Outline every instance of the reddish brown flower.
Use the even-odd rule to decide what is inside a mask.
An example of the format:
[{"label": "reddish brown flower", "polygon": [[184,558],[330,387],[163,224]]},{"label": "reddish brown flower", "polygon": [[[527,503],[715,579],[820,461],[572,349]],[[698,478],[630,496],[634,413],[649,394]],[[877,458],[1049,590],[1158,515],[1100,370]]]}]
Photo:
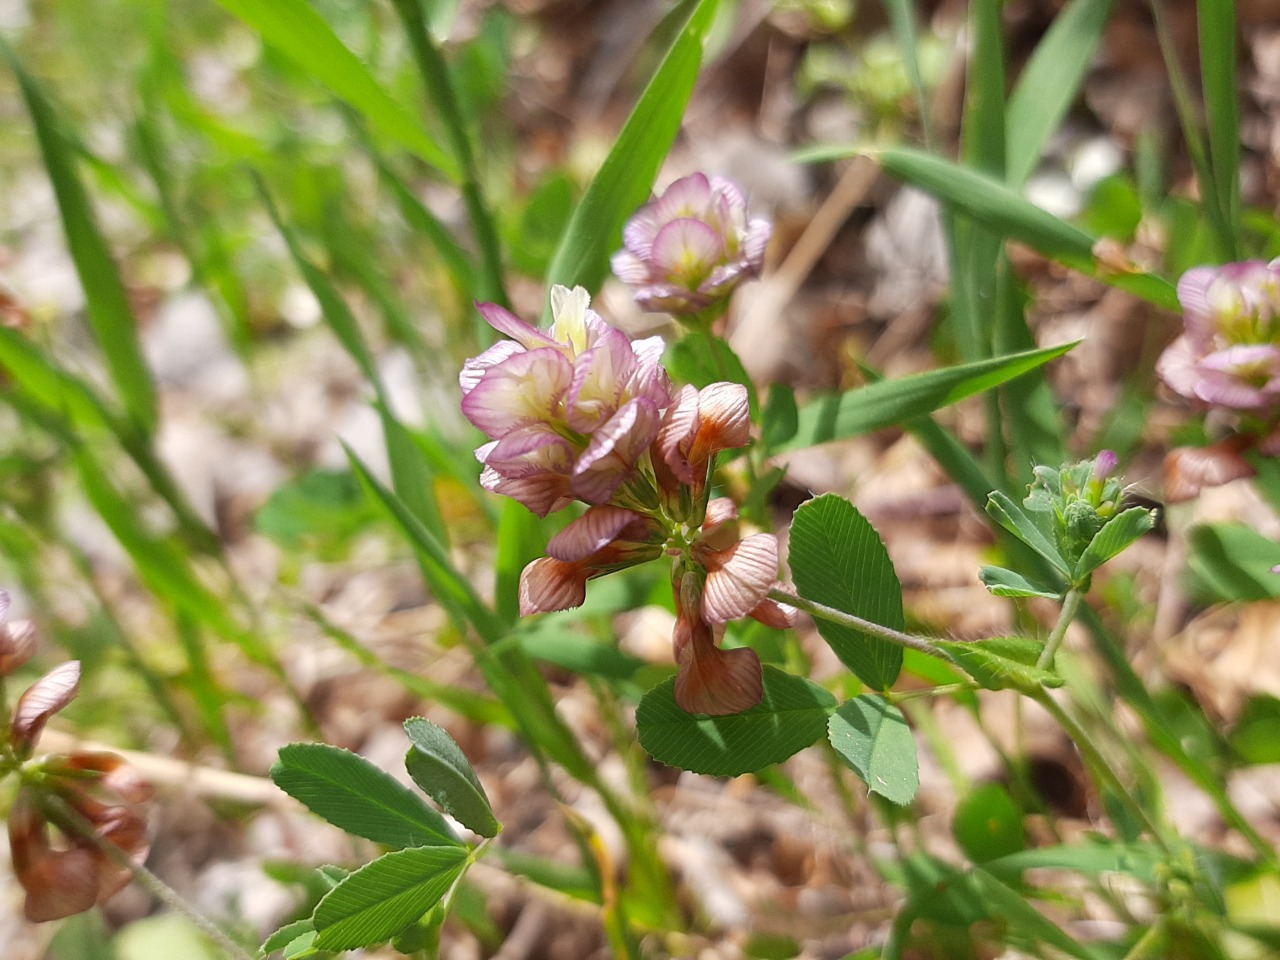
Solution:
[{"label": "reddish brown flower", "polygon": [[695,571],[685,571],[676,586],[677,618],[674,636],[674,653],[678,669],[675,681],[674,697],[677,705],[688,712],[717,716],[738,713],[758,705],[763,698],[763,676],[759,656],[749,648],[723,649],[718,646],[712,625],[704,619],[701,578]]}]

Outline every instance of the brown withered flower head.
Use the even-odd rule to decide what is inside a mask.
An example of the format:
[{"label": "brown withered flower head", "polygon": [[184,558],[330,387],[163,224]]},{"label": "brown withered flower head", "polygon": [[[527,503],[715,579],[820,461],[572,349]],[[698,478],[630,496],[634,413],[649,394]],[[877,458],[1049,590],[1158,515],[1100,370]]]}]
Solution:
[{"label": "brown withered flower head", "polygon": [[[80,664],[74,660],[59,666],[31,686],[17,702],[10,727],[10,743],[16,759],[23,760],[21,784],[7,823],[14,873],[25,892],[24,914],[32,922],[58,919],[82,912],[110,898],[128,884],[133,873],[122,859],[140,862],[149,851],[145,806],[152,792],[150,785],[121,757],[110,752],[78,751],[28,761],[49,718],[73,700],[79,686]],[[111,856],[106,845],[115,847],[121,856]],[[54,831],[61,836],[55,844]]]}]

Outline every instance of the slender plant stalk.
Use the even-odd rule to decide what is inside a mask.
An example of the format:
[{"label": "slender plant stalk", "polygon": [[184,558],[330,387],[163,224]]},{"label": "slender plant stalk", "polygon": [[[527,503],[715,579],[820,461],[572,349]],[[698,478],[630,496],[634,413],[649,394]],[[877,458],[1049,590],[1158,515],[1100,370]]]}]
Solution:
[{"label": "slender plant stalk", "polygon": [[1172,849],[1158,826],[1147,812],[1137,801],[1088,733],[1047,691],[1043,690],[1034,699],[1054,718],[1074,742],[1096,777],[1112,789],[1120,800],[1143,826],[1166,855],[1172,855]]},{"label": "slender plant stalk", "polygon": [[213,941],[233,960],[254,960],[253,956],[210,919],[198,910],[161,879],[142,864],[133,860],[118,847],[101,836],[90,822],[58,796],[45,792],[41,800],[57,808],[60,821],[72,828],[84,839],[90,842],[115,863],[129,870],[137,881],[158,899],[184,916]]},{"label": "slender plant stalk", "polygon": [[950,656],[928,639],[889,628],[775,587],[768,594],[769,598],[804,611],[812,617],[861,631],[898,645],[950,662]]},{"label": "slender plant stalk", "polygon": [[478,298],[509,305],[504,283],[501,250],[495,224],[481,192],[474,154],[461,110],[442,55],[429,33],[423,14],[420,0],[394,0],[394,5],[408,35],[427,94],[439,112],[452,152],[462,171],[461,192],[481,255]]},{"label": "slender plant stalk", "polygon": [[1082,597],[1082,592],[1077,588],[1073,587],[1064,595],[1059,617],[1048,638],[1036,665],[1040,669],[1045,670],[1050,669],[1054,661],[1056,653],[1064,639],[1068,628],[1076,616]]}]

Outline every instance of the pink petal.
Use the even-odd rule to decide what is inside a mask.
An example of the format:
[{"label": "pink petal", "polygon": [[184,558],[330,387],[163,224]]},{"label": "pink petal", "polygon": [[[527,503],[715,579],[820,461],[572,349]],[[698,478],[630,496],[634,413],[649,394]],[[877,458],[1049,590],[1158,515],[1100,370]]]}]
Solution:
[{"label": "pink petal", "polygon": [[6,591],[0,590],[0,623],[7,617],[10,605],[10,596]]},{"label": "pink petal", "polygon": [[740,255],[751,267],[750,272],[752,276],[758,276],[762,268],[767,247],[773,233],[773,224],[769,220],[762,218],[754,218],[749,221],[746,233],[742,240]]},{"label": "pink petal", "polygon": [[23,620],[0,626],[0,677],[8,676],[25,663],[34,655],[37,646],[35,626],[31,621]]},{"label": "pink petal", "polygon": [[588,571],[578,565],[566,563],[550,557],[544,557],[533,561],[525,567],[521,575],[519,591],[519,608],[522,615],[534,613],[564,610],[579,607],[585,600]]},{"label": "pink petal", "polygon": [[591,507],[580,517],[551,539],[547,547],[548,555],[560,561],[571,562],[583,560],[610,543],[631,524],[644,519],[639,513],[620,507],[601,505]]},{"label": "pink petal", "polygon": [[[640,209],[628,222],[624,228],[623,234],[624,248],[640,262],[647,265],[651,255],[653,241],[664,221],[658,219],[654,205],[650,204]],[[646,265],[645,271],[647,276],[649,271]]]},{"label": "pink petal", "polygon": [[80,677],[80,661],[68,661],[55,668],[33,684],[20,697],[14,709],[11,729],[13,745],[21,753],[26,753],[33,747],[49,718],[69,704],[77,696]]},{"label": "pink petal", "polygon": [[527,477],[540,472],[553,472],[567,475],[572,464],[574,450],[571,445],[548,424],[538,422],[513,430],[501,439],[478,449],[477,453],[488,447],[483,463],[509,478]]},{"label": "pink petal", "polygon": [[767,598],[749,612],[748,616],[774,629],[787,629],[795,626],[798,620],[798,611],[790,605],[781,603],[772,599]]},{"label": "pink petal", "polygon": [[712,454],[724,449],[746,446],[750,440],[750,411],[748,394],[744,385],[718,381],[705,387],[698,393],[699,421],[696,435],[689,453],[689,459],[692,464],[704,463]]},{"label": "pink petal", "polygon": [[573,367],[558,349],[545,348],[521,352],[488,369],[462,401],[461,410],[469,421],[492,439],[499,439],[515,428],[531,422],[550,419],[557,405],[572,381]]},{"label": "pink petal", "polygon": [[653,272],[669,281],[694,290],[725,257],[725,244],[723,236],[705,222],[691,218],[681,218],[664,225],[654,240],[652,252]]},{"label": "pink petal", "polygon": [[677,622],[674,644],[678,666],[674,694],[676,704],[689,713],[719,716],[738,713],[758,705],[763,698],[762,668],[758,656],[749,648],[722,650],[715,645],[709,625],[682,617]]},{"label": "pink petal", "polygon": [[718,175],[714,175],[709,178],[709,185],[713,193],[724,200],[731,208],[741,210],[746,208],[746,199],[740,187],[733,181]]},{"label": "pink petal", "polygon": [[705,559],[709,572],[704,586],[702,602],[702,615],[710,623],[721,623],[747,615],[763,601],[776,581],[778,573],[778,540],[771,534],[755,534]]},{"label": "pink petal", "polygon": [[1182,447],[1171,450],[1165,457],[1165,499],[1169,502],[1181,502],[1193,499],[1205,488],[1222,485],[1237,479],[1254,476],[1256,471],[1242,455],[1240,439],[1234,437],[1205,447]]},{"label": "pink petal", "polygon": [[644,284],[650,280],[650,274],[647,262],[627,250],[623,250],[614,254],[611,259],[611,265],[614,275],[625,284],[632,286],[638,286]]},{"label": "pink petal", "polygon": [[524,352],[524,348],[513,340],[500,340],[479,355],[465,361],[459,376],[459,383],[464,396],[472,390],[489,368],[496,366],[515,354]]},{"label": "pink petal", "polygon": [[738,519],[739,513],[736,505],[731,498],[723,497],[718,497],[710,500],[707,505],[706,515],[702,528],[704,534],[710,534],[721,525]]},{"label": "pink petal", "polygon": [[650,312],[665,312],[675,314],[685,314],[694,313],[708,306],[713,301],[705,295],[688,289],[684,286],[670,283],[655,283],[637,289],[634,296],[636,304],[643,310]]},{"label": "pink petal", "polygon": [[574,363],[574,373],[567,400],[567,415],[569,424],[576,432],[590,434],[615,413],[622,397],[624,387],[633,375],[636,363],[629,339],[618,329],[609,328],[595,345],[578,356]]},{"label": "pink petal", "polygon": [[630,378],[624,387],[624,395],[628,398],[641,398],[649,400],[663,410],[673,402],[674,388],[666,369],[661,365],[661,357],[665,349],[665,344],[659,336],[632,342],[631,347],[636,361]]},{"label": "pink petal", "polygon": [[678,218],[697,217],[705,211],[711,201],[712,189],[708,179],[703,173],[695,173],[673,182],[652,205],[655,217],[660,224],[665,225]]},{"label": "pink petal", "polygon": [[544,517],[569,505],[574,500],[569,477],[553,473],[540,473],[524,478],[507,478],[487,467],[481,474],[480,483],[483,488],[497,494],[508,496],[524,505],[537,516]]},{"label": "pink petal", "polygon": [[1173,391],[1189,399],[1195,399],[1195,386],[1199,376],[1196,366],[1196,354],[1188,336],[1184,333],[1162,352],[1156,363],[1156,374]]},{"label": "pink petal", "polygon": [[679,481],[688,485],[694,485],[695,479],[688,456],[688,451],[699,425],[699,405],[697,388],[686,384],[678,392],[671,406],[666,409],[661,427],[656,438],[656,445],[663,461]]},{"label": "pink petal", "polygon": [[555,346],[556,342],[548,336],[496,303],[476,302],[475,306],[485,320],[497,331],[511,338],[530,350]]},{"label": "pink petal", "polygon": [[1213,324],[1212,318],[1213,309],[1208,296],[1209,289],[1218,275],[1217,268],[1206,266],[1198,266],[1186,271],[1179,280],[1177,286],[1177,295],[1182,308],[1187,329],[1196,340],[1204,342],[1211,336]]},{"label": "pink petal", "polygon": [[633,399],[622,406],[610,420],[594,432],[587,448],[579,457],[573,472],[572,487],[575,494],[588,503],[606,504],[634,468],[638,459],[653,440],[659,429],[659,412],[651,400]]}]

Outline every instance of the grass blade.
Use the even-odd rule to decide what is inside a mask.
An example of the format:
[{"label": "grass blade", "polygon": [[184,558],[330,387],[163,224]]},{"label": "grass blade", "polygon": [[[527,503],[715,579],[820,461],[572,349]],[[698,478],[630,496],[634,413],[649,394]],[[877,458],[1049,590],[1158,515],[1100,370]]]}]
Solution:
[{"label": "grass blade", "polygon": [[879,151],[878,160],[888,173],[929,193],[941,201],[951,205],[1002,236],[1028,244],[1042,254],[1106,283],[1134,294],[1162,308],[1177,311],[1179,307],[1174,286],[1162,278],[1141,272],[1111,273],[1093,258],[1095,237],[1034,205],[1003,183],[942,158],[907,148]]},{"label": "grass blade", "polygon": [[1237,16],[1235,0],[1200,0],[1197,4],[1203,92],[1206,109],[1209,157],[1214,189],[1232,241],[1229,256],[1234,259],[1240,255],[1239,242],[1241,231],[1240,165],[1241,159],[1240,120],[1237,85]]},{"label": "grass blade", "polygon": [[35,128],[44,163],[55,192],[67,243],[86,297],[89,320],[119,398],[131,421],[149,435],[154,432],[157,418],[155,387],[143,356],[137,325],[122,281],[108,247],[96,223],[92,206],[75,169],[75,152],[61,128],[53,106],[7,45],[0,44],[16,75]]},{"label": "grass blade", "polygon": [[424,18],[421,0],[392,0],[407,34],[428,96],[443,122],[453,156],[461,170],[461,192],[481,255],[481,268],[476,296],[480,299],[509,305],[504,283],[502,255],[495,223],[482,194],[470,139],[444,59],[429,32]]},{"label": "grass blade", "polygon": [[964,114],[962,152],[967,165],[1002,179],[1005,167],[1005,57],[1002,39],[1001,0],[975,0],[971,5],[971,30],[974,38],[968,73],[966,107]]},{"label": "grass blade", "polygon": [[678,11],[688,18],[627,121],[608,156],[577,207],[554,256],[547,277],[547,284],[581,285],[593,291],[608,273],[610,253],[620,247],[622,228],[629,217],[647,200],[656,175],[676,136],[701,65],[702,51],[718,5],[718,0],[684,0]]},{"label": "grass blade", "polygon": [[1029,59],[1009,99],[1007,110],[1006,182],[1015,188],[1024,183],[1037,164],[1048,141],[1070,108],[1091,65],[1110,13],[1113,0],[1072,0],[1055,18]]},{"label": "grass blade", "polygon": [[779,450],[793,450],[891,426],[920,416],[988,389],[1041,366],[1069,351],[1075,344],[1060,346],[880,382],[841,394],[826,395],[813,399],[800,410],[798,431]]},{"label": "grass blade", "polygon": [[418,122],[382,87],[365,66],[339,39],[325,20],[304,0],[217,0],[223,7],[254,29],[268,42],[305,72],[364,115],[375,130],[413,152],[421,159],[456,182],[461,174],[457,162],[429,136]]}]

